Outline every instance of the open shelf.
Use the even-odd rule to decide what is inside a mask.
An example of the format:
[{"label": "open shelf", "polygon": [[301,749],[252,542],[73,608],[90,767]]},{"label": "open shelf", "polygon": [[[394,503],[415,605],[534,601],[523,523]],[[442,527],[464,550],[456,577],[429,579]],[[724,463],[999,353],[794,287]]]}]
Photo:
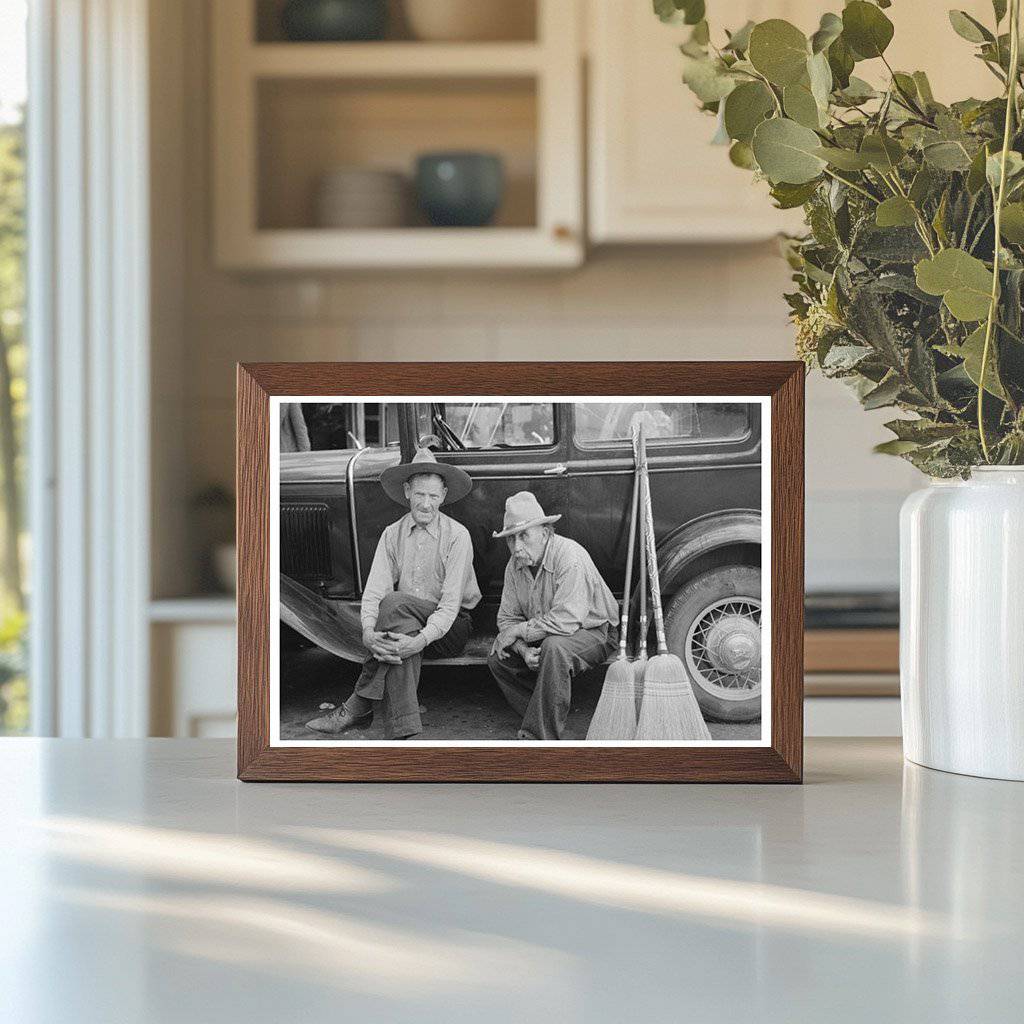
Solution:
[{"label": "open shelf", "polygon": [[[495,24],[492,19],[488,26],[494,34],[507,41],[533,42],[538,36],[537,0],[504,0],[502,14],[505,18],[494,32]],[[286,0],[254,0],[251,38],[257,44],[264,45],[287,41],[282,26],[282,12]],[[413,20],[407,14],[405,0],[388,0],[388,15],[385,42],[399,41],[419,43],[415,33]],[[469,42],[460,45],[475,46],[488,44]],[[313,46],[313,43],[297,43],[301,46]],[[366,43],[355,43],[356,46],[373,45]]]},{"label": "open shelf", "polygon": [[542,67],[543,52],[536,44],[527,42],[487,43],[474,44],[418,42],[324,43],[282,43],[252,46],[246,51],[245,61],[252,75],[259,78],[289,77],[412,77],[499,76],[536,74]]},{"label": "open shelf", "polygon": [[[581,57],[577,27],[577,0],[531,1],[531,38],[496,42],[418,42],[393,18],[393,37],[379,42],[315,43],[281,41],[278,0],[219,0],[213,8],[214,243],[218,266],[234,269],[381,267],[562,267],[578,265],[583,259]],[[505,183],[501,204],[490,225],[472,228],[434,228],[411,201],[407,217],[381,216],[375,223],[402,222],[401,228],[340,228],[320,225],[315,197],[326,174],[353,167],[402,173],[412,195],[416,158],[426,152],[495,152],[502,160]],[[374,223],[364,205],[350,222]]]},{"label": "open shelf", "polygon": [[[428,151],[475,150],[498,153],[504,166],[505,190],[492,228],[535,228],[537,221],[536,97],[533,79],[416,80],[396,79],[276,79],[259,82],[256,108],[259,151],[257,170],[258,230],[326,230],[316,222],[314,198],[322,176],[339,167],[361,166],[398,172],[404,176],[409,194],[406,229],[431,230],[412,196],[416,157]],[[375,239],[360,231],[359,245],[373,244]],[[466,229],[467,233],[491,231],[490,227]],[[451,237],[452,228],[441,233]]]}]

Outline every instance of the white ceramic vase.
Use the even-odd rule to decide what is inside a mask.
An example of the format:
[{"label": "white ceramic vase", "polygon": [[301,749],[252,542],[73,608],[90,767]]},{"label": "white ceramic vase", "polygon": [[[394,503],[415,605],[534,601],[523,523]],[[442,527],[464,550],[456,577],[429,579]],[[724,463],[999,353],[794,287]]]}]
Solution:
[{"label": "white ceramic vase", "polygon": [[1024,781],[1024,467],[986,467],[975,469],[970,480],[936,481],[908,497],[901,511],[901,605],[900,662],[904,752],[907,758],[924,766],[964,774]]}]

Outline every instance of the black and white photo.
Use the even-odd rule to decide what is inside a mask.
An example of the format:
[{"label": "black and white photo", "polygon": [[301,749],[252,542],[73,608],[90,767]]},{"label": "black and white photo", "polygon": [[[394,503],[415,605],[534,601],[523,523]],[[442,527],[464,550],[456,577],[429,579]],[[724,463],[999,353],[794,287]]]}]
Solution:
[{"label": "black and white photo", "polygon": [[274,397],[271,401],[271,570],[271,743],[284,746],[414,743],[426,745],[580,744],[713,746],[766,745],[770,735],[770,544],[769,454],[761,446],[770,413],[767,399],[721,397],[508,397]]}]

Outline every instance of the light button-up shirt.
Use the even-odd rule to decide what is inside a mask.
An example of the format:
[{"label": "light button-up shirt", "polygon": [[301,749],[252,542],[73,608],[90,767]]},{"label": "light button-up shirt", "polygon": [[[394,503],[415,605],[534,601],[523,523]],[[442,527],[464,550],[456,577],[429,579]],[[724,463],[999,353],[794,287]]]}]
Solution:
[{"label": "light button-up shirt", "polygon": [[510,558],[505,572],[503,592],[497,619],[499,632],[525,622],[525,641],[535,643],[550,635],[570,635],[581,629],[597,629],[605,624],[614,625],[619,621],[619,611],[612,594],[586,550],[576,542],[560,535],[551,535],[536,576],[529,567],[517,564],[515,557]]},{"label": "light button-up shirt", "polygon": [[419,526],[410,512],[385,529],[378,544],[362,598],[361,619],[363,630],[375,629],[381,600],[387,593],[398,590],[438,604],[420,632],[428,645],[448,633],[461,607],[468,610],[480,603],[481,595],[472,564],[472,543],[468,530],[461,524],[440,512],[429,526]]}]

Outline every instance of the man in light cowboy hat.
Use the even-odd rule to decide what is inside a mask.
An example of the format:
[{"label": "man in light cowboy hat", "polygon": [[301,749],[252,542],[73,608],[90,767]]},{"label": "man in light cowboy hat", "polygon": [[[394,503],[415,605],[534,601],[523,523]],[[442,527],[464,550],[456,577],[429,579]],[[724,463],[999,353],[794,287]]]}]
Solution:
[{"label": "man in light cowboy hat", "polygon": [[457,467],[437,462],[430,450],[420,449],[411,462],[390,468],[382,474],[381,485],[389,497],[410,511],[382,532],[360,604],[364,644],[370,653],[350,698],[339,708],[308,723],[309,729],[332,734],[370,725],[376,706],[382,702],[387,737],[402,740],[422,731],[417,693],[422,657],[454,657],[461,653],[473,627],[469,612],[482,599],[472,563],[472,542],[467,528],[439,511],[441,506],[463,499],[473,486],[469,475]]},{"label": "man in light cowboy hat", "polygon": [[507,701],[523,717],[518,739],[562,739],[570,706],[572,677],[604,662],[616,645],[615,627],[620,616],[615,600],[586,550],[579,543],[554,533],[553,525],[561,515],[546,515],[533,493],[522,491],[507,499],[502,530],[492,533],[495,538],[506,538],[511,554],[506,570],[497,626],[499,631],[487,663]]}]

